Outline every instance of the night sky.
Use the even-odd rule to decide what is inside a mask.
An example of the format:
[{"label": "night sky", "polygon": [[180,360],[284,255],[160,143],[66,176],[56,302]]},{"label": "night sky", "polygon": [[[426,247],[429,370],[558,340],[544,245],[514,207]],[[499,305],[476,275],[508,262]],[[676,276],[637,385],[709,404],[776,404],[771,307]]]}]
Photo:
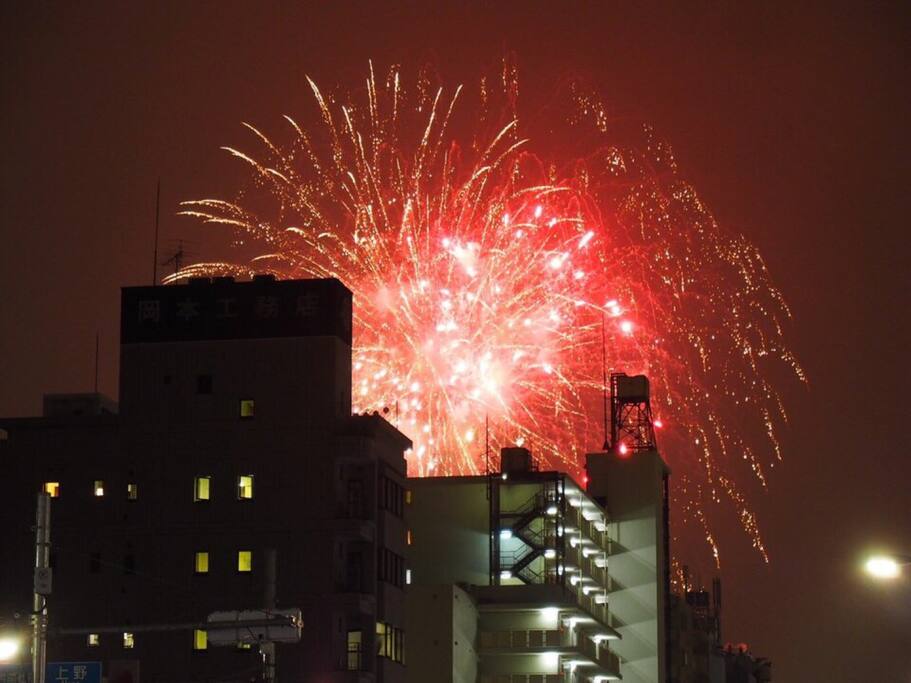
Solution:
[{"label": "night sky", "polygon": [[178,201],[206,196],[232,197],[247,173],[217,148],[250,142],[239,122],[275,127],[310,103],[305,74],[326,86],[361,82],[369,58],[380,68],[397,61],[410,69],[431,61],[448,84],[471,82],[509,51],[515,55],[524,88],[550,91],[567,76],[581,76],[598,88],[621,116],[650,122],[674,146],[681,168],[722,223],[757,243],[796,316],[787,334],[809,377],[809,388],[783,384],[792,423],[783,436],[786,463],[773,471],[769,492],[754,499],[771,558],[768,567],[733,528],[722,533],[723,635],[773,659],[775,681],[911,681],[911,574],[888,586],[872,584],[858,572],[863,555],[874,548],[911,553],[911,446],[908,403],[909,306],[907,188],[909,181],[908,20],[900,5],[800,8],[687,3],[674,9],[618,9],[595,3],[452,3],[447,10],[428,3],[340,3],[341,9],[316,4],[168,3],[127,4],[6,2],[0,5],[0,138],[3,158],[0,196],[0,416],[39,415],[42,393],[92,390],[96,330],[101,339],[100,390],[116,398],[119,287],[151,282],[155,181],[162,179],[162,256],[181,238],[198,260],[228,255],[225,234],[174,215]]}]

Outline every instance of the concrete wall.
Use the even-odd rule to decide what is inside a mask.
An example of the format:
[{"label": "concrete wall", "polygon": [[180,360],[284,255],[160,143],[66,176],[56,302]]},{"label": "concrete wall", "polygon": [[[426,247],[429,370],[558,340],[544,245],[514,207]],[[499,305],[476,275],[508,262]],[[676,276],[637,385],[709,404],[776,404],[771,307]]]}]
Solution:
[{"label": "concrete wall", "polygon": [[483,478],[447,478],[410,479],[409,484],[412,494],[412,503],[408,506],[406,520],[412,532],[414,546],[410,551],[409,561],[412,572],[412,585],[468,583],[485,586],[489,581],[489,546],[488,539],[489,513],[485,493],[486,482]]},{"label": "concrete wall", "polygon": [[411,586],[408,593],[406,627],[408,638],[408,654],[406,672],[406,680],[410,683],[476,683],[478,660],[476,648],[478,613],[471,598],[463,589],[453,585]]},{"label": "concrete wall", "polygon": [[663,493],[667,468],[657,451],[634,453],[624,458],[614,454],[597,453],[587,455],[588,493],[595,497],[604,497],[609,515],[614,548],[609,560],[609,572],[613,582],[609,603],[615,626],[622,636],[622,640],[612,643],[611,647],[622,659],[621,671],[625,683],[664,683],[666,663],[665,606],[667,598],[665,587],[665,570],[668,560],[666,556]]}]

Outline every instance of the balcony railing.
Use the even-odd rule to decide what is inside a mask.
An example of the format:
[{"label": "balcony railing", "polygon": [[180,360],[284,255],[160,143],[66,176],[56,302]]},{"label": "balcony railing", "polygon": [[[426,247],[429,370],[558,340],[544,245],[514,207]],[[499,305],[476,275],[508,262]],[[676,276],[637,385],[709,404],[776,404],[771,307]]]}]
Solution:
[{"label": "balcony railing", "polygon": [[565,632],[555,629],[530,629],[528,630],[502,631],[482,631],[480,641],[481,649],[500,649],[523,650],[538,648],[561,647],[570,645],[565,636]]},{"label": "balcony railing", "polygon": [[512,652],[516,654],[541,651],[560,648],[562,654],[571,657],[576,653],[587,658],[612,675],[618,675],[620,665],[618,656],[611,651],[605,641],[596,644],[593,640],[574,629],[530,629],[526,630],[500,631],[480,631],[480,647],[482,652],[495,650]]},{"label": "balcony railing", "polygon": [[560,674],[481,674],[479,679],[480,683],[566,683],[566,679]]}]

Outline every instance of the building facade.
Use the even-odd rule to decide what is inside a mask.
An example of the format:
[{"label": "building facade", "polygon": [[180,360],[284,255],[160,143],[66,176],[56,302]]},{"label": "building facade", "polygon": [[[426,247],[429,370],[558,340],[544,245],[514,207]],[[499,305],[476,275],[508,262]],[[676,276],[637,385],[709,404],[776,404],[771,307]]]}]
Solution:
[{"label": "building facade", "polygon": [[[500,471],[485,476],[445,477],[410,480],[411,503],[407,508],[410,583],[406,623],[413,642],[419,637],[422,646],[410,648],[408,681],[478,681],[482,683],[598,683],[611,680],[663,682],[665,650],[662,582],[665,545],[663,541],[664,480],[643,476],[662,462],[655,452],[641,454],[641,463],[617,470],[616,455],[605,453],[588,455],[588,487],[581,486],[566,473],[537,471],[527,449],[513,448],[502,450]],[[628,529],[629,524],[641,525],[646,514],[656,515],[645,528]],[[621,584],[614,574],[615,557],[623,579]],[[623,556],[635,552],[637,562]],[[627,637],[632,647],[622,648]]]},{"label": "building facade", "polygon": [[301,643],[277,645],[277,681],[404,681],[403,646],[406,528],[403,518],[406,483],[404,453],[411,442],[378,415],[351,416],[351,293],[335,280],[282,281],[259,276],[252,281],[198,280],[180,286],[125,288],[122,297],[120,407],[93,395],[47,397],[44,417],[0,420],[5,495],[0,502],[4,535],[0,542],[0,613],[27,613],[31,607],[35,497],[41,489],[51,493],[51,534],[54,589],[47,601],[50,627],[49,661],[103,661],[110,671],[124,661],[146,681],[249,681],[262,673],[256,646],[217,647],[209,641],[205,618],[214,611],[301,608],[304,622]]}]

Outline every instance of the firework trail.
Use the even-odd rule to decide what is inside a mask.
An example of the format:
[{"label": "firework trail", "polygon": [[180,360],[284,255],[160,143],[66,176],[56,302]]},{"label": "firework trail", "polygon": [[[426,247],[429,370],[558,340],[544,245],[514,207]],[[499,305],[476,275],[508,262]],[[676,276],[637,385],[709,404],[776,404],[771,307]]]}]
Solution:
[{"label": "firework trail", "polygon": [[[743,238],[725,233],[677,171],[671,150],[645,128],[634,144],[612,142],[607,110],[596,97],[573,84],[559,97],[563,110],[545,118],[549,135],[536,136],[523,129],[517,113],[518,78],[507,62],[502,73],[470,93],[439,87],[423,72],[408,86],[395,67],[382,79],[371,70],[361,90],[331,98],[310,81],[317,109],[311,126],[286,117],[288,141],[278,143],[247,124],[258,140],[255,154],[224,148],[252,169],[254,186],[234,201],[207,199],[185,202],[181,213],[233,229],[237,242],[259,250],[247,264],[197,263],[175,276],[271,272],[281,277],[337,277],[354,292],[354,411],[393,410],[397,424],[415,443],[406,457],[411,475],[474,473],[484,469],[484,422],[489,419],[491,447],[526,444],[543,466],[580,473],[585,454],[602,443],[602,330],[609,368],[650,375],[665,454],[675,472],[678,508],[701,528],[717,560],[718,551],[705,509],[723,498],[732,503],[755,548],[767,557],[756,520],[736,480],[745,467],[765,486],[766,472],[780,456],[776,427],[786,419],[781,403],[764,370],[770,361],[803,375],[782,340],[782,320],[790,316],[756,249]],[[759,429],[767,446],[758,452],[746,443]]]}]

